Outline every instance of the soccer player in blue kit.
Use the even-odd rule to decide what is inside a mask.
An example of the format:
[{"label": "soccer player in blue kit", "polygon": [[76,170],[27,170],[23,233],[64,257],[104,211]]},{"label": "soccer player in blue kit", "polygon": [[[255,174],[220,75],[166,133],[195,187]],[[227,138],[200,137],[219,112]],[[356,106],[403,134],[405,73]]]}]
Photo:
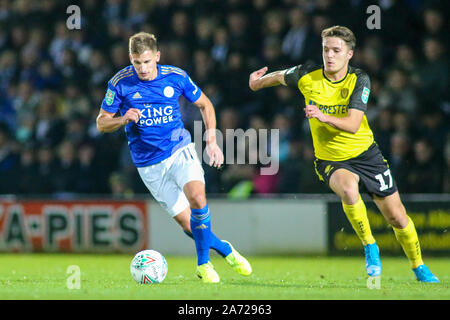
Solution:
[{"label": "soccer player in blue kit", "polygon": [[[150,33],[141,32],[129,37],[129,55],[131,64],[120,71],[108,82],[108,88],[97,118],[97,127],[100,132],[105,133],[113,132],[124,126],[133,161],[143,182],[157,201],[175,220],[187,235],[194,239],[197,255],[197,275],[204,283],[216,283],[221,281],[210,260],[209,248],[216,250],[238,274],[249,276],[252,272],[251,264],[227,241],[218,239],[211,231],[210,211],[206,200],[204,173],[189,132],[184,129],[178,102],[181,95],[199,108],[207,131],[206,151],[210,159],[209,166],[220,167],[225,159],[217,144],[215,135],[216,121],[214,108],[210,100],[192,80],[185,71],[177,67],[158,64],[160,57],[156,37]],[[121,116],[115,116],[119,111]]]}]

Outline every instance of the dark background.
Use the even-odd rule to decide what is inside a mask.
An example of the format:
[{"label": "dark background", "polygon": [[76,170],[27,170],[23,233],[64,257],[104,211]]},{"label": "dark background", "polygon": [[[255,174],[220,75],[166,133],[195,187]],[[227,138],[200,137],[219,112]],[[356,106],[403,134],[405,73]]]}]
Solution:
[{"label": "dark background", "polygon": [[[163,63],[184,68],[215,105],[219,130],[239,128],[280,128],[280,170],[276,176],[260,176],[259,165],[227,165],[220,171],[204,166],[209,194],[226,194],[246,182],[253,195],[292,193],[330,193],[315,175],[312,162],[314,158],[308,125],[303,113],[303,99],[299,93],[286,87],[271,88],[254,93],[247,87],[250,72],[267,65],[270,71],[287,68],[310,60],[321,63],[321,29],[338,24],[349,27],[357,36],[357,47],[350,64],[364,69],[371,78],[372,85],[367,116],[376,140],[389,163],[401,193],[450,193],[449,76],[448,34],[449,1],[410,1],[257,0],[159,0],[56,1],[0,0],[0,194],[30,195],[35,194],[62,197],[84,194],[106,194],[124,197],[147,192],[131,161],[123,129],[111,134],[98,134],[95,122],[109,79],[122,68],[130,64],[128,57],[128,39],[134,32],[145,31],[153,33],[158,37]],[[381,7],[381,30],[368,30],[366,9],[372,3]],[[72,3],[81,8],[81,30],[68,30],[66,8]],[[180,103],[187,129],[192,131],[193,120],[201,120],[200,111],[182,99]]]}]

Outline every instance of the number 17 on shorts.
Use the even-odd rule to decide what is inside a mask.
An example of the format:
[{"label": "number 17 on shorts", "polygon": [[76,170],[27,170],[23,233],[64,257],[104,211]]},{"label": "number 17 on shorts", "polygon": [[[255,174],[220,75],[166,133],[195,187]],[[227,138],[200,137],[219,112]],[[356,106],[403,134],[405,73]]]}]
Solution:
[{"label": "number 17 on shorts", "polygon": [[[385,172],[375,175],[375,178],[379,181],[380,185],[379,191],[384,191],[392,187],[393,185],[393,180],[390,169],[387,169]],[[388,179],[388,181],[385,181],[385,177],[389,178]]]}]

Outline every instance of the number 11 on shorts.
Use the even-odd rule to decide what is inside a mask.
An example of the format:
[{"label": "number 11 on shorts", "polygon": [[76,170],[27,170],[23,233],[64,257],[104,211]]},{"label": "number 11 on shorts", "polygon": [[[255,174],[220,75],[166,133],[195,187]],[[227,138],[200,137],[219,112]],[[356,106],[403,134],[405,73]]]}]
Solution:
[{"label": "number 11 on shorts", "polygon": [[[389,168],[383,174],[379,174],[374,177],[380,182],[380,191],[383,191],[393,186],[393,179]],[[389,177],[389,185],[387,185],[384,179],[383,175]]]}]

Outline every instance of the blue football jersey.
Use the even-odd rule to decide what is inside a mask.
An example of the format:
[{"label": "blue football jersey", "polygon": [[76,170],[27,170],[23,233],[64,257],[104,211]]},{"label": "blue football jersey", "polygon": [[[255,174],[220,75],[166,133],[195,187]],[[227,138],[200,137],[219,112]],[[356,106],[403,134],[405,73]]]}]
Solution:
[{"label": "blue football jersey", "polygon": [[171,66],[157,64],[158,73],[155,79],[146,81],[140,80],[132,64],[118,72],[108,83],[108,88],[101,106],[104,110],[113,113],[119,111],[122,116],[131,108],[140,109],[141,115],[138,123],[131,122],[125,126],[125,130],[133,162],[138,167],[145,167],[160,162],[169,157],[177,150],[191,142],[191,134],[184,128],[179,105],[179,99],[182,94],[191,103],[197,101],[201,95],[201,91],[184,70]]}]

